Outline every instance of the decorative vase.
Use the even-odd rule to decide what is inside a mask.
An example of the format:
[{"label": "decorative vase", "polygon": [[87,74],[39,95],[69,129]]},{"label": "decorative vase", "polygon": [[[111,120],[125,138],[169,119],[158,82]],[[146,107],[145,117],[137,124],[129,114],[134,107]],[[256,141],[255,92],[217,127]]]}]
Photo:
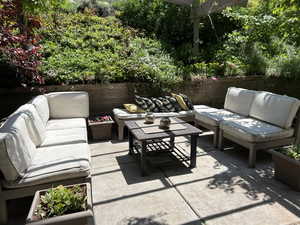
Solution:
[{"label": "decorative vase", "polygon": [[160,128],[164,129],[168,129],[170,127],[171,121],[169,118],[170,117],[163,117],[162,119],[161,117],[160,124]]},{"label": "decorative vase", "polygon": [[145,123],[150,124],[154,123],[155,117],[153,113],[151,112],[147,112],[145,118]]}]

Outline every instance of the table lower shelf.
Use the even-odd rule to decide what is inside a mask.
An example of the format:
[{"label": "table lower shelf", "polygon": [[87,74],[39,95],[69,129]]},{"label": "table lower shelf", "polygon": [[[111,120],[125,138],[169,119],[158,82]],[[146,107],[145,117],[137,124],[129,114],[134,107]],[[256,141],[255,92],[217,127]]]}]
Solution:
[{"label": "table lower shelf", "polygon": [[[189,167],[190,156],[182,149],[179,148],[174,145],[172,148],[172,144],[168,141],[156,140],[152,140],[147,142],[145,156],[146,162],[150,164],[151,166],[155,167],[168,166],[179,165],[183,165],[187,167]],[[136,141],[135,142],[133,146],[133,155],[139,158],[140,155],[142,150],[142,144]]]}]

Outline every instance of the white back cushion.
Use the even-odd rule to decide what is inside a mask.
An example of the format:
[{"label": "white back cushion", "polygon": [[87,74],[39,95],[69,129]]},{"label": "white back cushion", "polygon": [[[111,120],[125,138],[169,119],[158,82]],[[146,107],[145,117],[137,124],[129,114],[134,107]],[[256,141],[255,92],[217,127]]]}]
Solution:
[{"label": "white back cushion", "polygon": [[87,118],[89,115],[89,97],[87,92],[80,91],[77,91],[73,92],[54,92],[47,94],[46,94],[49,104],[50,114],[50,118],[54,119],[65,118],[78,118],[83,117]]},{"label": "white back cushion", "polygon": [[251,106],[253,102],[255,96],[257,92],[256,91],[239,88],[234,87],[230,87],[227,91],[226,97],[225,99],[224,108],[228,110],[239,114],[244,116],[248,116],[250,111]]},{"label": "white back cushion", "polygon": [[30,104],[25,104],[20,107],[15,113],[19,113],[25,119],[29,134],[31,139],[35,145],[36,146],[40,146],[43,142],[45,140],[46,134],[46,127],[43,122],[34,105]]},{"label": "white back cushion", "polygon": [[44,95],[40,95],[32,99],[30,103],[34,105],[43,122],[44,126],[46,126],[47,122],[49,119],[49,107],[47,99]]},{"label": "white back cushion", "polygon": [[34,144],[31,140],[28,133],[25,120],[22,115],[16,114],[8,118],[4,125],[0,128],[0,168],[6,180],[15,180],[19,177],[22,177],[27,169],[31,164],[33,159],[36,152],[36,149]]},{"label": "white back cushion", "polygon": [[286,96],[279,95],[267,92],[261,92],[256,95],[250,111],[250,116],[264,121],[278,126],[284,128],[290,128],[293,120],[296,114],[300,104],[300,102],[298,99]]}]

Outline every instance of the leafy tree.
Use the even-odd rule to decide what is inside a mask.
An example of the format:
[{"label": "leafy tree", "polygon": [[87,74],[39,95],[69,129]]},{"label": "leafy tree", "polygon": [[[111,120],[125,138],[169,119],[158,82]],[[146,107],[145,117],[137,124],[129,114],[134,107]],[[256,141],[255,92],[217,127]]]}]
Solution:
[{"label": "leafy tree", "polygon": [[[38,15],[47,11],[51,13],[54,24],[57,23],[56,11],[61,7],[65,0],[45,0],[41,1],[35,0],[5,0],[0,2],[0,25],[1,23],[0,32],[0,60],[1,68],[5,70],[9,74],[14,74],[18,83],[26,84],[39,83],[44,83],[44,79],[39,72],[39,67],[41,59],[41,52],[40,54],[41,47],[39,43],[40,38],[35,32],[42,26]],[[9,80],[14,78],[5,77],[1,79]]]},{"label": "leafy tree", "polygon": [[39,52],[40,48],[38,43],[39,39],[35,32],[36,29],[40,28],[41,24],[37,17],[24,14],[22,2],[23,1],[18,0],[14,1],[3,1],[0,5],[0,24],[3,24],[0,28],[0,53],[2,64],[6,64],[8,69],[13,68],[21,82],[28,83],[34,82],[43,83],[43,79],[38,72],[38,68],[41,56]]}]

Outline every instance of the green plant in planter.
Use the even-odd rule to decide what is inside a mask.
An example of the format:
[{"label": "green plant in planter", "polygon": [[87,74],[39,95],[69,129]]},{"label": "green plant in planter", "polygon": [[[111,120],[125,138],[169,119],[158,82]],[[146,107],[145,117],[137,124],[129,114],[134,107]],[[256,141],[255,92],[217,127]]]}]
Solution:
[{"label": "green plant in planter", "polygon": [[81,187],[77,185],[67,188],[61,185],[57,187],[49,189],[45,194],[40,196],[40,203],[37,208],[36,213],[37,216],[43,219],[52,217],[57,216],[78,212],[86,210],[87,206],[87,199],[86,192],[85,188]]},{"label": "green plant in planter", "polygon": [[289,148],[284,148],[280,149],[280,152],[283,154],[296,160],[300,160],[300,145],[298,144],[299,145],[294,145],[287,147]]}]

